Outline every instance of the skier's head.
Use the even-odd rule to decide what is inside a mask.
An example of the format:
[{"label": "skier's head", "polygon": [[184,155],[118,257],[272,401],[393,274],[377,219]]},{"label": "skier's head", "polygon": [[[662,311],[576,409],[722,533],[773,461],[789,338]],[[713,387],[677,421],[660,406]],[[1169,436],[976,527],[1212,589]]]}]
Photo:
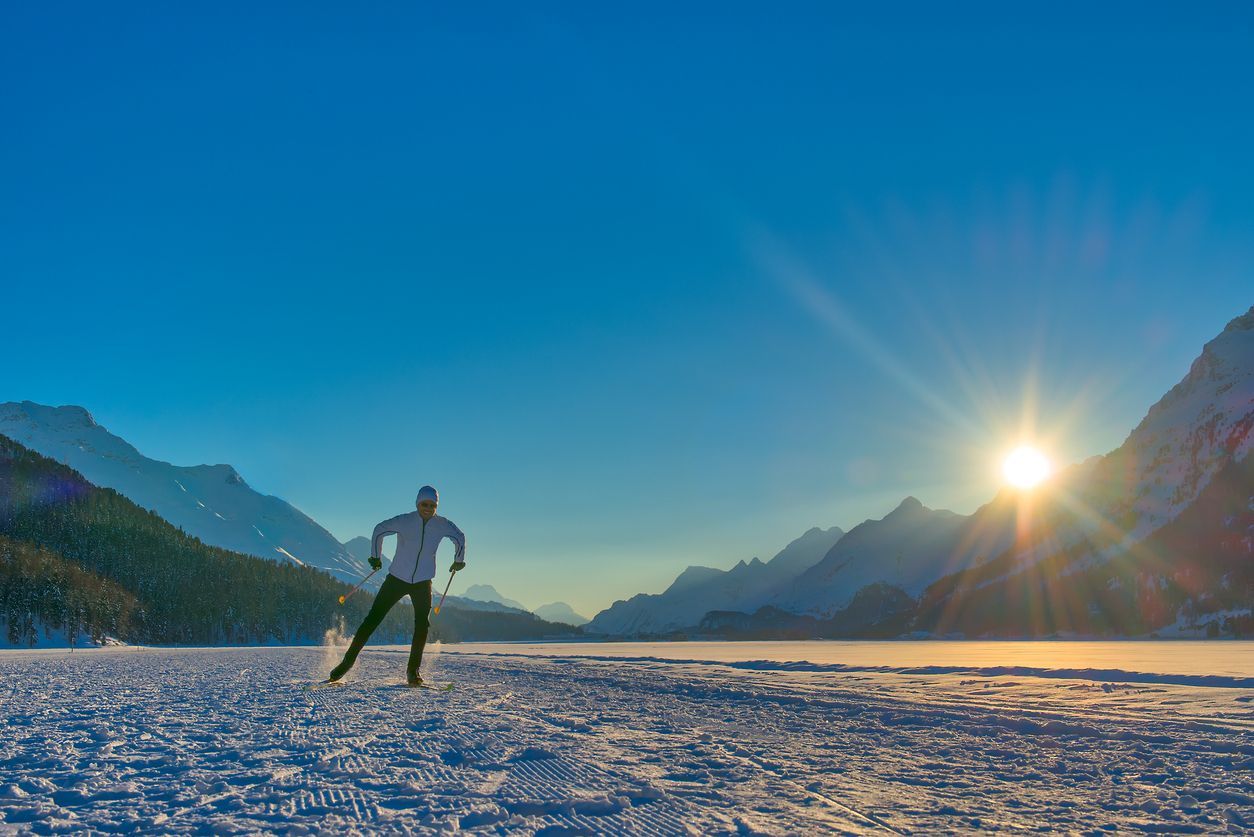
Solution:
[{"label": "skier's head", "polygon": [[430,519],[435,513],[439,500],[438,491],[433,487],[429,485],[424,485],[418,492],[416,499],[416,507],[420,514],[425,519]]}]

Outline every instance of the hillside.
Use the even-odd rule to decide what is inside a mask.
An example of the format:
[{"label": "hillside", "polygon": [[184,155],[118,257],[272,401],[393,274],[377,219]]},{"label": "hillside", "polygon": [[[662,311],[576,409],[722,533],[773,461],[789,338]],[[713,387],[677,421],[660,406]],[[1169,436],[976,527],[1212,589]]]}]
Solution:
[{"label": "hillside", "polygon": [[179,466],[146,457],[132,445],[98,424],[87,410],[76,406],[51,407],[26,401],[0,404],[0,433],[39,453],[75,469],[93,484],[113,489],[207,544],[276,561],[323,569],[343,581],[354,582],[368,572],[365,559],[355,555],[312,519],[280,498],[257,492],[230,464]]},{"label": "hillside", "polygon": [[[353,596],[342,608],[336,600],[349,586],[314,568],[275,562],[206,545],[112,490],[95,486],[74,471],[0,435],[0,536],[4,536],[4,612],[9,631],[38,642],[37,628],[54,629],[63,614],[89,614],[79,621],[89,632],[143,644],[258,644],[320,641],[328,630],[356,627],[371,603],[368,595]],[[474,612],[447,606],[432,624],[431,639],[529,639],[578,633],[570,626],[547,623],[529,614]],[[405,603],[395,608],[379,629],[377,641],[407,641],[412,631],[412,610]]]},{"label": "hillside", "polygon": [[51,635],[71,645],[81,642],[101,643],[112,638],[129,635],[138,602],[133,594],[111,581],[43,548],[0,535],[0,646],[20,647],[41,644]]}]

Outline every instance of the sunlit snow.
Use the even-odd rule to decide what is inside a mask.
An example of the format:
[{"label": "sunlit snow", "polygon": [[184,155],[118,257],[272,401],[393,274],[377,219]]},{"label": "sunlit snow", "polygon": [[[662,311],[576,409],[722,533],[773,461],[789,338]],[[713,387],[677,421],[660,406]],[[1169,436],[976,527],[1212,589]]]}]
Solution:
[{"label": "sunlit snow", "polygon": [[[768,643],[724,644],[723,662],[699,644],[430,646],[423,671],[430,682],[455,684],[452,691],[406,689],[402,683],[405,648],[368,648],[345,685],[306,690],[338,657],[336,648],[198,649],[0,652],[5,728],[0,744],[0,830],[342,833],[447,830],[518,834],[929,833],[983,830],[1242,831],[1254,825],[1250,643],[1179,644],[1180,652],[1156,655],[1153,644],[1129,644],[1129,668],[1084,668],[1117,661],[1111,647],[1077,658],[1075,670],[1048,676],[1015,648],[998,655],[996,643],[973,643],[957,658],[941,643],[786,643],[773,661],[762,656]],[[1178,664],[1198,654],[1245,673],[1200,674]]]},{"label": "sunlit snow", "polygon": [[304,566],[303,562],[282,547],[275,547],[275,550],[285,556],[298,565]]}]

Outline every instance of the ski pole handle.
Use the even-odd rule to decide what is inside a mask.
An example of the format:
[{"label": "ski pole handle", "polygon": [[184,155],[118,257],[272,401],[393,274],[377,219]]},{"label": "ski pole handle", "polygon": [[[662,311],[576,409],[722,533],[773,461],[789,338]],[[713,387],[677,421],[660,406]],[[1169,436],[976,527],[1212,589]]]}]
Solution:
[{"label": "ski pole handle", "polygon": [[434,612],[437,616],[443,604],[449,588],[451,587],[451,583],[457,571],[453,570],[450,574],[446,587],[441,596],[440,601],[434,608]]},{"label": "ski pole handle", "polygon": [[364,578],[351,590],[346,594],[341,595],[338,600],[340,605],[344,604],[348,598],[355,594],[379,569],[375,569]]}]

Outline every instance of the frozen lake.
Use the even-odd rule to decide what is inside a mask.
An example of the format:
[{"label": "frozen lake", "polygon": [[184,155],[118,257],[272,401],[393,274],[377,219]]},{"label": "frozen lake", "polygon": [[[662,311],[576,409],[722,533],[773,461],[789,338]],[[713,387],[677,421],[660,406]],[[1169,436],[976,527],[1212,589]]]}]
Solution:
[{"label": "frozen lake", "polygon": [[1254,825],[1254,686],[1248,678],[1249,644],[1239,643],[746,643],[430,646],[423,675],[453,690],[409,690],[402,685],[405,648],[368,647],[346,685],[308,689],[338,655],[334,648],[138,649],[0,652],[0,832],[75,833],[96,829],[168,833],[435,833],[457,830],[489,834],[923,833],[1000,830],[1248,832]]},{"label": "frozen lake", "polygon": [[547,656],[642,657],[723,662],[776,661],[859,667],[913,668],[931,666],[976,668],[1015,667],[1042,669],[1087,669],[1186,675],[1223,675],[1254,678],[1254,642],[1245,641],[985,642],[820,641],[782,642],[552,643],[464,644],[447,648],[454,652],[505,652]]}]

